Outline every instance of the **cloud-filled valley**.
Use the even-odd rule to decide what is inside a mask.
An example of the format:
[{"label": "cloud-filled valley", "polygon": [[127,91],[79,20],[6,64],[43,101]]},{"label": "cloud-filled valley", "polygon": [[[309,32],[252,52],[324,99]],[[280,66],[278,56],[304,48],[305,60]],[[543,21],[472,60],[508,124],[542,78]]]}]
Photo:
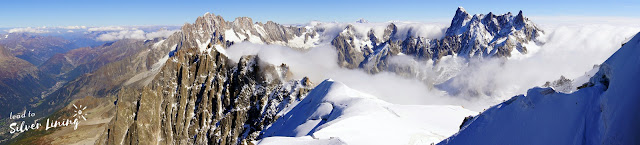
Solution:
[{"label": "cloud-filled valley", "polygon": [[[14,115],[9,119],[0,118],[0,144],[38,144],[54,140],[50,144],[259,144],[472,144],[477,140],[481,144],[518,144],[525,140],[532,144],[609,144],[619,139],[632,145],[640,126],[635,124],[640,116],[629,113],[636,109],[640,91],[632,85],[640,80],[639,65],[640,26],[628,23],[639,20],[620,17],[583,16],[526,17],[522,12],[488,11],[482,14],[470,14],[464,7],[457,7],[452,19],[442,22],[395,21],[371,22],[363,19],[349,22],[310,21],[306,23],[282,24],[253,17],[228,18],[208,12],[180,26],[145,25],[135,26],[58,26],[11,28],[0,28],[0,101],[0,113],[34,112],[39,115],[25,117]],[[10,122],[29,122],[52,118],[63,119],[76,117],[75,128],[61,126],[55,130],[42,133],[38,129],[22,130]]]},{"label": "cloud-filled valley", "polygon": [[[582,76],[596,65],[601,63],[621,46],[622,42],[633,36],[636,32],[640,31],[640,27],[636,27],[594,24],[582,24],[553,27],[543,27],[545,43],[540,46],[533,45],[529,47],[539,47],[536,52],[520,57],[515,57],[507,59],[499,58],[476,58],[467,60],[463,58],[447,57],[436,63],[432,61],[417,60],[409,56],[394,56],[391,63],[417,68],[412,76],[400,76],[391,72],[384,72],[377,74],[368,74],[362,70],[341,68],[337,64],[337,56],[335,47],[327,43],[303,51],[279,45],[254,44],[247,42],[233,45],[226,50],[231,60],[238,60],[240,56],[245,55],[257,54],[261,59],[272,64],[284,63],[290,66],[293,73],[297,78],[308,76],[316,83],[329,78],[342,82],[357,90],[369,93],[386,101],[401,104],[437,104],[460,105],[478,111],[516,95],[525,93],[527,89],[538,86],[542,86],[545,82],[558,79],[562,76],[572,79]],[[427,26],[423,28],[417,27],[425,32],[442,32],[443,27]],[[375,29],[386,25],[382,24],[374,25],[369,24],[369,28]],[[442,34],[436,34],[436,38]],[[365,27],[360,29],[369,30]]]}]

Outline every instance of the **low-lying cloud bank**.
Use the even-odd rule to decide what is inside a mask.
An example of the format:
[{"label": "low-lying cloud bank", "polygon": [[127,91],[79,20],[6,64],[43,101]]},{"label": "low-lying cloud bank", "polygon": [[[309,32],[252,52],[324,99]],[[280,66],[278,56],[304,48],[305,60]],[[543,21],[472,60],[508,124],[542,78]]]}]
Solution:
[{"label": "low-lying cloud bank", "polygon": [[427,86],[421,81],[414,79],[399,77],[393,73],[385,72],[374,75],[370,75],[363,71],[356,69],[348,69],[342,68],[337,65],[337,54],[334,47],[328,44],[312,48],[305,52],[302,52],[291,48],[278,45],[262,45],[245,42],[233,45],[226,51],[232,61],[237,61],[241,56],[257,54],[263,61],[273,64],[285,63],[289,66],[295,78],[301,78],[307,76],[316,84],[330,78],[343,83],[354,89],[374,95],[391,102],[401,104],[450,104],[458,100],[457,99],[444,97],[445,93],[437,90],[427,89]]},{"label": "low-lying cloud bank", "polygon": [[[307,75],[317,84],[328,77],[341,82],[355,89],[372,94],[392,103],[403,104],[443,104],[460,105],[478,111],[516,95],[525,93],[527,89],[545,84],[544,82],[558,79],[562,74],[568,78],[577,78],[592,69],[594,65],[601,63],[618,49],[624,41],[639,31],[640,27],[605,25],[571,25],[548,27],[544,27],[546,43],[538,48],[538,51],[525,57],[515,57],[507,60],[503,59],[477,59],[465,60],[461,58],[451,57],[443,59],[435,65],[430,61],[417,61],[410,57],[404,56],[398,56],[391,59],[392,63],[400,65],[412,65],[418,75],[409,77],[397,75],[393,73],[385,72],[374,75],[370,75],[360,70],[353,70],[341,68],[336,64],[337,56],[334,47],[329,44],[321,45],[304,52],[277,45],[263,45],[244,42],[232,46],[226,51],[231,59],[236,61],[243,55],[256,54],[265,61],[274,64],[287,63],[297,79]],[[532,45],[530,49],[537,49]],[[432,30],[436,32],[440,30]]]},{"label": "low-lying cloud bank", "polygon": [[76,26],[58,26],[54,27],[28,27],[7,29],[2,31],[9,33],[30,33],[46,35],[67,36],[84,36],[99,41],[114,41],[122,39],[151,39],[163,37],[165,38],[169,36],[175,32],[179,30],[180,26],[112,26],[98,27]]},{"label": "low-lying cloud bank", "polygon": [[434,39],[443,37],[447,27],[447,23],[436,23],[414,22],[394,22],[372,23],[349,23],[327,22],[321,22],[313,21],[305,25],[321,29],[323,32],[321,39],[322,40],[330,41],[341,32],[349,25],[353,25],[357,36],[367,36],[370,30],[373,30],[375,37],[382,37],[387,26],[392,23],[396,25],[398,29],[395,36],[400,39],[403,39],[408,36],[419,36],[427,38]]},{"label": "low-lying cloud bank", "polygon": [[125,30],[112,32],[108,32],[104,34],[100,34],[100,35],[96,37],[96,40],[103,41],[113,41],[123,39],[147,39],[162,38],[166,38],[178,30],[160,30],[152,32],[146,32],[142,30],[132,29],[134,30]]},{"label": "low-lying cloud bank", "polygon": [[6,32],[11,33],[48,33],[51,31],[38,27],[34,28],[30,27],[26,27],[24,28],[15,28],[7,30],[6,31]]}]

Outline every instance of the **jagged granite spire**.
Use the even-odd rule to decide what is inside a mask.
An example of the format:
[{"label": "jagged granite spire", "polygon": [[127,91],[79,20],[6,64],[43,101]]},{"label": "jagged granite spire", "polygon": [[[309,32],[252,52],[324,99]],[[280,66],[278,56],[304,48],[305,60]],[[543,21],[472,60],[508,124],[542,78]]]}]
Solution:
[{"label": "jagged granite spire", "polygon": [[445,33],[447,37],[448,36],[459,33],[460,32],[465,31],[467,30],[462,29],[466,22],[471,19],[471,17],[463,7],[458,7],[455,14],[450,26]]},{"label": "jagged granite spire", "polygon": [[511,12],[505,14],[499,15],[493,13],[470,15],[463,7],[458,7],[449,27],[447,29],[443,38],[435,39],[429,39],[419,36],[408,35],[416,33],[413,29],[403,30],[402,34],[407,34],[407,36],[397,36],[396,33],[400,28],[391,22],[384,31],[382,36],[369,35],[365,36],[351,35],[354,32],[344,33],[344,32],[353,31],[353,26],[343,29],[343,32],[332,41],[338,52],[338,62],[340,66],[350,68],[358,67],[363,68],[371,73],[376,73],[385,69],[394,71],[394,68],[388,68],[387,57],[399,54],[411,55],[418,59],[431,59],[435,61],[444,56],[451,55],[455,55],[466,58],[475,57],[511,57],[512,54],[527,54],[528,50],[524,44],[532,43],[541,44],[542,42],[537,39],[543,32],[532,22],[522,15],[522,10],[514,17]]},{"label": "jagged granite spire", "polygon": [[524,27],[526,22],[525,23],[526,19],[523,15],[521,9],[518,14],[514,19],[515,26],[520,27]]}]

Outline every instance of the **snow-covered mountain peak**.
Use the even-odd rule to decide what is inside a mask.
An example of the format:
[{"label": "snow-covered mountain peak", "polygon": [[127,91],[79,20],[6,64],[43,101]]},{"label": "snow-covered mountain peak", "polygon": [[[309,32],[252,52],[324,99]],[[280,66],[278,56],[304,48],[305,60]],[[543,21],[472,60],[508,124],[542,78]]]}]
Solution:
[{"label": "snow-covered mountain peak", "polygon": [[544,42],[537,37],[543,35],[543,31],[527,18],[523,16],[522,11],[519,11],[518,15],[514,16],[510,13],[500,15],[496,15],[491,12],[487,14],[478,14],[470,16],[464,11],[458,10],[452,21],[450,26],[445,33],[445,38],[450,37],[460,38],[464,39],[462,45],[465,45],[458,54],[465,57],[478,56],[504,56],[509,57],[513,54],[527,54],[528,51],[525,45],[530,43],[535,44],[540,44]]},{"label": "snow-covered mountain peak", "polygon": [[531,36],[526,37],[534,37],[539,35],[543,32],[539,28],[525,17],[523,15],[521,10],[515,17],[509,12],[505,14],[500,15],[496,15],[490,11],[488,14],[478,14],[471,16],[463,9],[458,9],[451,23],[450,27],[446,30],[445,36],[453,36],[460,35],[466,32],[479,33],[486,31],[493,35],[506,35],[515,31],[523,29],[532,29],[527,31],[533,31]]},{"label": "snow-covered mountain peak", "polygon": [[466,10],[461,6],[459,6],[456,11],[458,14],[458,12],[462,12],[466,13]]},{"label": "snow-covered mountain peak", "polygon": [[276,44],[296,48],[304,49],[316,46],[320,38],[314,29],[305,27],[286,26],[270,21],[263,23],[260,22],[254,23],[250,17],[240,17],[236,18],[232,21],[227,21],[221,16],[211,13],[207,13],[202,16],[198,17],[194,23],[187,23],[182,27],[181,31],[171,36],[170,41],[165,41],[163,46],[174,46],[169,50],[175,50],[185,48],[198,48],[202,51],[215,48],[219,50],[220,52],[235,43],[248,42],[259,44]]},{"label": "snow-covered mountain peak", "polygon": [[[544,43],[542,39],[543,31],[523,15],[521,11],[514,17],[511,12],[500,15],[492,13],[471,15],[461,7],[457,9],[449,27],[444,32],[444,36],[439,37],[427,36],[421,30],[420,26],[417,27],[403,23],[388,23],[386,27],[371,28],[361,24],[349,25],[336,37],[331,42],[336,48],[338,52],[338,62],[340,66],[348,68],[362,68],[371,73],[375,73],[386,70],[398,71],[389,65],[387,58],[400,54],[411,56],[419,60],[426,60],[430,59],[436,62],[444,56],[452,55],[465,58],[480,57],[497,57],[508,58],[513,56],[520,57],[532,56],[529,54],[536,51],[529,51]],[[353,26],[360,26],[360,28],[353,28]],[[352,33],[356,30],[361,33]],[[368,29],[370,30],[364,31],[360,29]]]},{"label": "snow-covered mountain peak", "polygon": [[355,22],[358,23],[367,23],[370,21],[365,20],[367,19],[361,18]]},{"label": "snow-covered mountain peak", "polygon": [[459,6],[451,22],[451,24],[449,28],[447,29],[446,36],[451,36],[449,35],[460,33],[465,31],[467,30],[462,30],[463,26],[467,24],[470,19],[472,18],[467,12],[464,8],[460,7]]}]

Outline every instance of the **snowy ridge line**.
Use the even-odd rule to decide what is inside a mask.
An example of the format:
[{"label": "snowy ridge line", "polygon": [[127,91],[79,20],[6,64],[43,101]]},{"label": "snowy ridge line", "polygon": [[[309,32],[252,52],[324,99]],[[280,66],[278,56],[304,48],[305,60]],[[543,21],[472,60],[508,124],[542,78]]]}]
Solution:
[{"label": "snowy ridge line", "polygon": [[[302,100],[294,106],[288,107],[290,110],[265,130],[262,135],[264,138],[254,143],[261,144],[287,144],[287,141],[302,141],[312,144],[325,144],[327,140],[339,140],[339,144],[387,144],[436,143],[455,132],[464,117],[477,113],[458,106],[422,105],[394,105],[378,99],[374,96],[354,90],[339,82],[331,80],[325,80],[315,88]],[[431,118],[437,116],[438,119]]]},{"label": "snowy ridge line", "polygon": [[640,115],[635,111],[640,109],[637,104],[640,100],[640,90],[634,87],[636,83],[640,81],[640,55],[640,33],[637,34],[603,63],[596,74],[578,90],[570,94],[560,93],[550,88],[534,88],[529,90],[526,95],[519,95],[490,108],[469,120],[459,132],[438,144],[517,144],[521,143],[540,144],[640,144],[640,139],[636,138],[640,131],[640,125],[636,124],[640,121]]}]

